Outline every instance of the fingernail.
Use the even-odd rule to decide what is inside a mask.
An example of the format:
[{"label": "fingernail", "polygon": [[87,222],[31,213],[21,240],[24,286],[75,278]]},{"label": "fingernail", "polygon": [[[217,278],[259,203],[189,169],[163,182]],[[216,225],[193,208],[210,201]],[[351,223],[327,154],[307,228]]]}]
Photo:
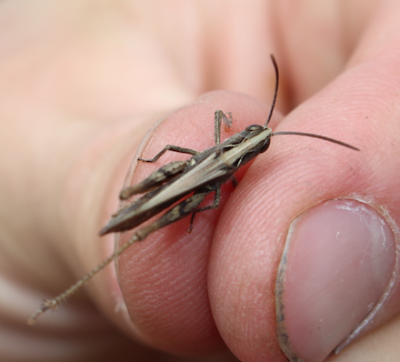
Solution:
[{"label": "fingernail", "polygon": [[381,214],[366,204],[351,200],[336,200],[319,204],[297,218],[290,227],[278,272],[276,288],[277,335],[282,350],[291,361],[321,362],[357,330],[372,318],[383,305],[383,296],[387,295],[396,261],[396,248],[393,232]]}]

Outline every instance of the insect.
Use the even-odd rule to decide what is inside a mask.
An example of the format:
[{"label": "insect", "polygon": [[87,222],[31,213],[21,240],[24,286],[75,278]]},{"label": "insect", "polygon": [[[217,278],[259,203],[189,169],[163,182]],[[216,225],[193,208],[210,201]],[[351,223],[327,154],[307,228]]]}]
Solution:
[{"label": "insect", "polygon": [[[327,141],[358,151],[359,149],[349,144],[334,139],[319,135],[299,132],[272,132],[268,125],[273,113],[277,97],[279,81],[279,73],[276,60],[271,56],[276,78],[273,100],[267,120],[264,125],[251,125],[221,143],[221,122],[225,122],[229,127],[231,120],[231,115],[227,116],[220,110],[216,110],[214,126],[215,146],[200,152],[191,149],[168,145],[151,159],[138,159],[143,162],[155,162],[167,151],[183,153],[193,155],[188,160],[169,163],[154,172],[140,183],[124,189],[120,192],[120,199],[125,200],[136,194],[145,194],[116,212],[101,230],[100,235],[129,230],[136,227],[180,201],[157,220],[135,232],[131,239],[117,249],[114,253],[67,290],[52,300],[45,300],[37,311],[28,319],[28,324],[33,325],[39,316],[48,310],[53,310],[134,243],[143,240],[151,233],[190,215],[190,232],[196,214],[211,209],[218,208],[220,201],[221,187],[225,182],[231,181],[235,187],[237,182],[233,174],[240,168],[268,149],[272,136],[283,135],[295,135],[318,138]],[[211,205],[201,206],[206,196],[214,192],[214,200]]]}]

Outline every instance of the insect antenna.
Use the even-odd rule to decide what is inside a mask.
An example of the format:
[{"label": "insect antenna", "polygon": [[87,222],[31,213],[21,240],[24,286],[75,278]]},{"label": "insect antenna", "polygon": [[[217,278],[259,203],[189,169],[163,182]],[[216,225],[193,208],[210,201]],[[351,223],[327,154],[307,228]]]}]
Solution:
[{"label": "insect antenna", "polygon": [[274,67],[275,73],[275,87],[274,92],[273,99],[268,117],[266,122],[263,127],[267,127],[269,122],[272,117],[272,116],[275,106],[277,98],[279,82],[279,73],[277,64],[275,59],[273,55],[271,54],[270,56]]},{"label": "insect antenna", "polygon": [[[327,137],[319,135],[309,133],[286,131],[281,132],[276,132],[271,134],[271,136],[282,135],[294,135],[310,137],[317,138],[337,144],[360,152],[360,149],[349,144]],[[267,120],[264,127],[267,127],[269,122],[272,117],[273,112],[276,104],[278,90],[279,82],[279,72],[277,64],[275,59],[272,53],[270,56],[274,67],[276,80],[272,104],[270,110]]]},{"label": "insect antenna", "polygon": [[271,136],[284,135],[293,135],[304,136],[308,137],[317,138],[334,143],[357,151],[360,151],[360,149],[349,144],[342,142],[338,140],[323,136],[315,134],[299,132],[289,131],[282,131],[280,132],[276,132],[271,134]]}]

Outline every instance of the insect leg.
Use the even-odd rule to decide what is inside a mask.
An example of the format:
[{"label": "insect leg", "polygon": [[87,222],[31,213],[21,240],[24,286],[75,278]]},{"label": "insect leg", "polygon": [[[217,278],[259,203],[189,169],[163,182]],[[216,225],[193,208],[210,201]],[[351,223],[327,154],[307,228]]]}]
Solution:
[{"label": "insect leg", "polygon": [[226,116],[223,111],[219,110],[218,110],[216,111],[215,112],[214,133],[215,139],[215,143],[216,145],[220,144],[221,128],[221,120],[229,127],[231,127],[232,121],[232,116],[231,111],[227,113],[229,117]]},{"label": "insect leg", "polygon": [[214,201],[212,205],[208,205],[203,207],[197,208],[193,211],[190,222],[190,226],[188,230],[187,229],[188,233],[191,233],[193,226],[194,219],[196,214],[200,212],[206,211],[211,209],[215,209],[219,207],[220,203],[221,189],[219,188],[215,190]]},{"label": "insect leg", "polygon": [[235,176],[231,176],[230,180],[232,184],[232,185],[235,189],[236,187],[239,183]]},{"label": "insect leg", "polygon": [[39,316],[49,310],[55,310],[59,304],[63,302],[85,284],[94,276],[103,269],[133,244],[136,242],[144,240],[149,234],[161,228],[177,221],[191,214],[201,203],[210,192],[211,191],[204,191],[206,192],[197,193],[186,199],[174,207],[157,220],[149,225],[139,230],[125,243],[116,250],[115,250],[113,254],[106,259],[63,293],[51,300],[45,300],[40,307],[31,317],[28,321],[28,325],[33,325]]},{"label": "insect leg", "polygon": [[164,183],[172,179],[184,171],[187,165],[187,161],[176,161],[168,164],[160,168],[156,171],[151,174],[145,179],[137,184],[131,186],[121,190],[119,197],[121,200],[125,200],[133,195],[142,193],[150,191],[160,186]]},{"label": "insect leg", "polygon": [[180,153],[184,153],[194,155],[198,154],[200,152],[191,149],[179,147],[179,146],[170,145],[166,145],[164,148],[151,159],[148,159],[138,158],[139,161],[146,162],[155,162],[167,151],[171,151]]}]

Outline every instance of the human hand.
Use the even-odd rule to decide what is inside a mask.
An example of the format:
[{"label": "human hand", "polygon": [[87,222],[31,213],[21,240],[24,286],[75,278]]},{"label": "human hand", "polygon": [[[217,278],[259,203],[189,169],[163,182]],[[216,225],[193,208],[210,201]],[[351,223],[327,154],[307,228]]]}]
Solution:
[{"label": "human hand", "polygon": [[[158,360],[168,357],[155,351],[159,349],[174,353],[198,354],[223,348],[223,342],[242,360],[285,361],[276,338],[275,305],[275,281],[288,229],[298,216],[313,207],[320,214],[326,200],[343,198],[368,202],[376,217],[383,214],[389,227],[368,245],[373,249],[386,236],[387,253],[360,270],[359,266],[368,253],[356,248],[360,235],[346,224],[347,214],[326,217],[327,222],[342,217],[351,245],[346,251],[347,266],[335,259],[335,270],[315,271],[321,275],[354,275],[358,270],[367,271],[348,286],[355,296],[351,301],[339,286],[330,286],[326,295],[311,287],[305,295],[293,292],[292,314],[312,302],[331,307],[321,313],[347,319],[383,294],[377,287],[367,297],[360,286],[372,284],[370,271],[385,269],[380,281],[386,282],[395,262],[395,240],[390,238],[398,220],[397,163],[397,93],[398,76],[397,33],[398,5],[392,2],[362,5],[363,14],[353,12],[350,4],[344,12],[315,8],[294,8],[295,4],[237,3],[203,3],[195,9],[188,5],[170,10],[171,4],[124,2],[100,7],[97,2],[83,1],[55,5],[50,2],[39,11],[35,2],[22,11],[18,2],[2,4],[4,24],[3,60],[0,68],[3,90],[1,100],[3,157],[1,195],[3,304],[4,356],[40,356],[40,360],[80,360],[136,357]],[[273,139],[270,149],[256,160],[241,178],[241,183],[228,198],[229,186],[224,189],[221,208],[197,216],[192,234],[186,235],[188,219],[172,225],[128,250],[119,260],[118,283],[112,268],[97,276],[86,288],[91,303],[78,294],[54,314],[45,315],[33,330],[23,324],[40,298],[51,298],[105,258],[112,250],[112,238],[97,239],[97,232],[117,206],[117,196],[130,160],[151,123],[180,105],[189,105],[170,114],[153,132],[137,155],[152,156],[167,143],[201,150],[213,144],[213,112],[217,109],[232,112],[235,121],[231,130],[224,130],[223,138],[243,129],[246,125],[264,122],[270,106],[238,93],[225,92],[201,93],[214,89],[237,90],[270,103],[274,77],[268,54],[276,54],[282,78],[278,107],[285,113],[300,105],[282,121],[277,113],[272,125],[275,130],[292,130],[317,133],[353,144],[363,151],[358,153],[317,140],[282,136]],[[331,361],[394,359],[398,353],[395,338],[398,328],[398,281],[396,277],[389,301],[381,309],[380,320],[393,319],[361,338]],[[341,341],[360,322],[348,323],[349,330],[341,331],[342,322],[325,327],[325,336],[317,331],[298,348],[312,345],[316,350],[296,350],[299,355],[310,352],[308,360],[318,360],[336,346],[334,337],[323,347],[319,339],[340,332],[335,338]],[[333,243],[336,237],[330,230],[327,236],[303,238],[306,250],[293,273],[300,276],[293,284],[302,286],[301,271],[315,259],[328,266],[316,244],[323,239]],[[138,165],[134,177],[136,182],[173,157],[167,154],[155,165]],[[116,326],[136,342],[131,342],[119,335],[90,308],[92,302]],[[296,332],[307,322],[290,321]],[[310,219],[313,234],[319,231],[314,218]],[[343,298],[350,300],[345,307],[334,302]],[[362,222],[365,241],[371,237]],[[305,336],[301,329],[292,339]],[[27,337],[36,339],[27,345]],[[342,33],[350,34],[343,42]]]}]

